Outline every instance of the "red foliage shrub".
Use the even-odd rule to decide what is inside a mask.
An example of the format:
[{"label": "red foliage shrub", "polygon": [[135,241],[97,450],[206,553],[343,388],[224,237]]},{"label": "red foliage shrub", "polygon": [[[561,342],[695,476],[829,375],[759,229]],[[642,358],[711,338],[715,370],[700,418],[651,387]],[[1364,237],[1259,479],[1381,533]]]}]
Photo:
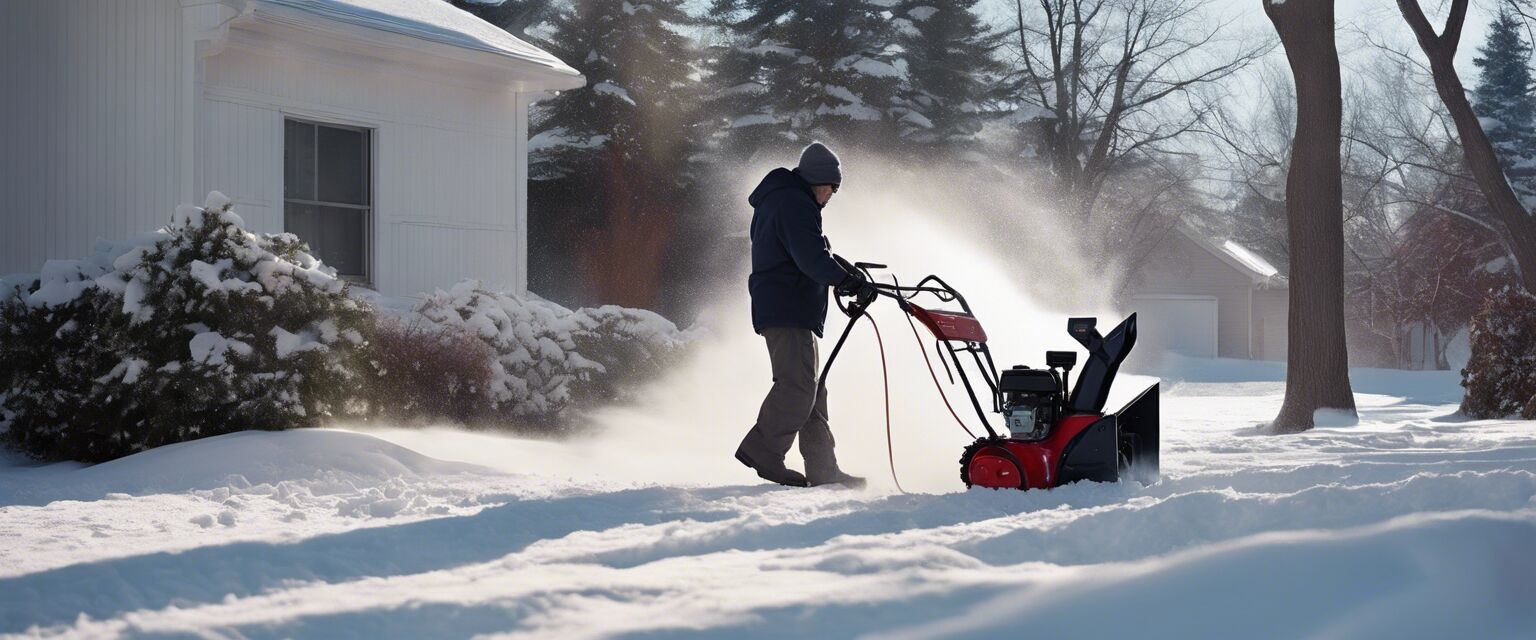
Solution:
[{"label": "red foliage shrub", "polygon": [[367,403],[369,416],[395,421],[414,422],[449,420],[467,424],[485,421],[495,409],[489,390],[496,354],[488,345],[465,331],[396,318],[380,318],[370,344],[370,356],[374,371],[369,386],[360,393]]}]

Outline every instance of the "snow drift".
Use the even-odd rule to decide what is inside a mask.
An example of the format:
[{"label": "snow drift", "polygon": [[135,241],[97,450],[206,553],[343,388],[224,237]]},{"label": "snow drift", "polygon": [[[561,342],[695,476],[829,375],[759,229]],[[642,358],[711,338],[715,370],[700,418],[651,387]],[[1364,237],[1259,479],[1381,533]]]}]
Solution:
[{"label": "snow drift", "polygon": [[[1527,605],[1536,591],[1530,544],[1536,537],[1536,430],[1529,421],[1471,421],[1454,417],[1455,378],[1430,372],[1361,372],[1360,424],[1280,437],[1258,436],[1252,427],[1279,407],[1283,384],[1255,368],[1240,382],[1213,382],[1184,364],[1187,377],[1164,396],[1164,479],[1156,485],[1080,484],[1033,492],[959,491],[946,461],[944,493],[786,489],[762,485],[745,469],[724,467],[708,482],[665,483],[694,451],[673,441],[625,450],[631,465],[614,465],[587,441],[563,443],[448,430],[252,432],[167,447],[95,467],[0,464],[0,633],[42,637],[470,637],[992,637],[1026,627],[1055,635],[1422,637],[1531,637],[1536,625]],[[877,433],[841,432],[842,447],[877,447]],[[663,435],[706,438],[718,425],[699,421]],[[1394,388],[1416,390],[1414,397],[1379,393]]]}]

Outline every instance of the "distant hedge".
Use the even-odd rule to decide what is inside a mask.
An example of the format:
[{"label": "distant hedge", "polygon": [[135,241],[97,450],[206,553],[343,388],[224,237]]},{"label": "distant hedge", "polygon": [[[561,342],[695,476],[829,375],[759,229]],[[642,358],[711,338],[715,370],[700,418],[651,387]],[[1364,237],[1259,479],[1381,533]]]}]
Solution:
[{"label": "distant hedge", "polygon": [[1506,289],[1490,298],[1473,320],[1471,331],[1471,358],[1462,372],[1466,394],[1461,407],[1462,412],[1470,417],[1487,419],[1519,416],[1525,419],[1536,419],[1536,296],[1512,289]]}]

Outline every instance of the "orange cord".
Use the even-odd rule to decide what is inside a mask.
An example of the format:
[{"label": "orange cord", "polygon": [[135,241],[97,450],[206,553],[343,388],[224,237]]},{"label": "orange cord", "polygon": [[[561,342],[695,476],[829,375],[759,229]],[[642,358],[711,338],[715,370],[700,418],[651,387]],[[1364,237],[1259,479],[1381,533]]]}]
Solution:
[{"label": "orange cord", "polygon": [[935,371],[931,365],[931,361],[927,355],[926,350],[911,318],[910,313],[906,317],[920,351],[923,356],[931,377],[946,407],[954,418],[957,424],[973,439],[977,437],[963,422],[959,417],[948,400],[942,386],[937,379]]},{"label": "orange cord", "polygon": [[866,313],[862,314],[869,319],[876,336],[881,358],[885,406],[885,422],[888,450],[888,460],[892,478],[899,492],[904,494],[908,493],[901,486],[895,470],[890,413],[888,372],[882,338],[877,324],[872,316]]}]

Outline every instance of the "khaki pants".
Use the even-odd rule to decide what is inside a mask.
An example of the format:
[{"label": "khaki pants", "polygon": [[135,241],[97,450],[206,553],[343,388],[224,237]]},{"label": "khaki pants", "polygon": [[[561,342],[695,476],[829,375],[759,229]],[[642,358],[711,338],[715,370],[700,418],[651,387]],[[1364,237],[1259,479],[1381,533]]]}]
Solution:
[{"label": "khaki pants", "polygon": [[797,435],[807,477],[813,479],[834,475],[838,468],[834,452],[835,442],[828,426],[827,389],[817,385],[819,361],[817,339],[811,330],[795,328],[765,328],[762,333],[768,346],[774,383],[762,404],[756,423],[744,439],[740,447],[754,460],[763,464],[782,463]]}]

